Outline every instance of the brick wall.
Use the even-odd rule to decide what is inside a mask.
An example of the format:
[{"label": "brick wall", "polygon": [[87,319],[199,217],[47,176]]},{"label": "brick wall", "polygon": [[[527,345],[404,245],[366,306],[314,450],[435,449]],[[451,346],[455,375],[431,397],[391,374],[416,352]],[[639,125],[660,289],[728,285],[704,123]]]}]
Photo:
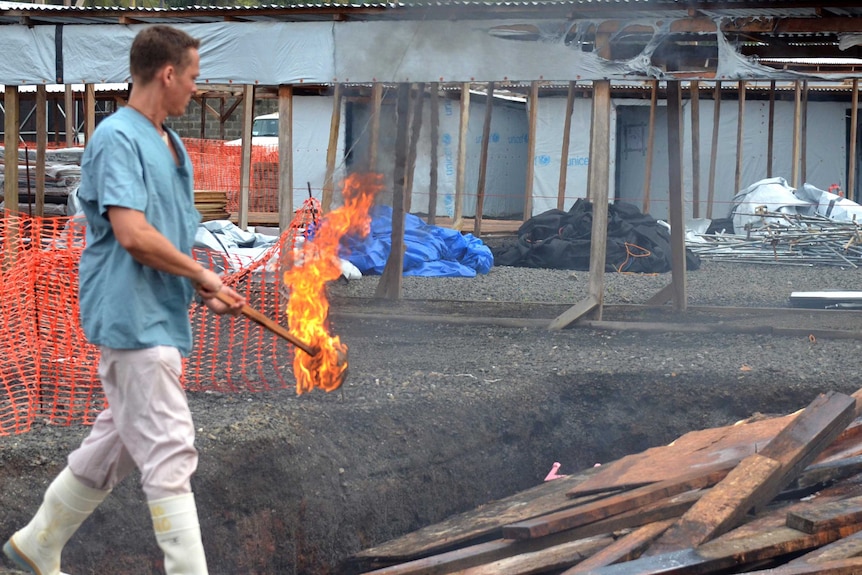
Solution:
[{"label": "brick wall", "polygon": [[[170,127],[178,132],[181,137],[200,138],[201,109],[199,102],[191,101],[185,115],[177,118],[169,118],[167,123]],[[242,103],[240,104],[225,122],[225,140],[239,139],[241,133]],[[254,115],[257,116],[278,111],[278,102],[274,99],[257,99],[254,104]],[[209,139],[218,139],[220,135],[219,119],[209,111],[206,116],[205,136]],[[220,104],[218,99],[207,99],[207,105],[218,112]],[[227,98],[225,102],[225,111],[234,104],[235,98]]]}]

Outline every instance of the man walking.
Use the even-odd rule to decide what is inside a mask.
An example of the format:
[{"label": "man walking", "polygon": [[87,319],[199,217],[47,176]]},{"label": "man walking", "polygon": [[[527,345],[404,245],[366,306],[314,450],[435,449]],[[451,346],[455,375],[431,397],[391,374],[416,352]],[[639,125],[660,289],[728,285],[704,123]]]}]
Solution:
[{"label": "man walking", "polygon": [[[158,544],[164,553],[167,575],[204,575],[208,573],[190,479],[197,467],[198,454],[194,444],[194,428],[185,393],[180,384],[182,357],[190,352],[192,340],[188,309],[195,291],[214,313],[239,313],[245,300],[190,256],[200,215],[194,207],[192,166],[180,138],[162,124],[168,116],[182,115],[196,89],[195,81],[199,73],[199,41],[180,30],[164,26],[152,26],[138,33],[130,50],[130,70],[133,82],[128,105],[100,123],[87,147],[82,160],[82,181],[78,192],[87,220],[87,245],[80,259],[79,274],[81,320],[88,341],[101,347],[99,375],[109,407],[98,416],[88,437],[68,456],[68,464],[48,488],[35,517],[4,544],[3,551],[18,566],[35,575],[59,575],[61,552],[68,539],[109,493],[135,466],[140,470]],[[228,306],[214,297],[220,290],[230,295],[235,303]]]}]

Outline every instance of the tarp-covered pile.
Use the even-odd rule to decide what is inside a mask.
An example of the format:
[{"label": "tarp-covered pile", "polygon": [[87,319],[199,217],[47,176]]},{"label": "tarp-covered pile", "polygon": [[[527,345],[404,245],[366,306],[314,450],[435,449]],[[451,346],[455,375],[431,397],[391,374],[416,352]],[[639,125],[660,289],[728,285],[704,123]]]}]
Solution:
[{"label": "tarp-covered pile", "polygon": [[[455,230],[428,225],[416,216],[407,213],[405,221],[405,250],[403,274],[407,276],[474,277],[479,273],[488,273],[493,265],[491,250],[479,239],[470,234],[464,234]],[[370,233],[363,239],[352,237],[343,239],[344,252],[342,256],[358,268],[363,275],[381,275],[384,269],[391,249],[392,223],[392,208],[384,205],[373,207],[370,213],[372,220]]]},{"label": "tarp-covered pile", "polygon": [[[557,210],[549,210],[530,219],[519,228],[517,242],[506,245],[494,251],[495,264],[500,265],[541,268],[588,270],[590,261],[592,217],[592,203],[579,198],[568,212]],[[670,233],[667,227],[647,214],[642,214],[634,205],[623,203],[609,205],[605,271],[663,273],[671,270],[671,256]],[[687,256],[687,268],[693,270],[699,267],[699,259],[689,252]]]}]

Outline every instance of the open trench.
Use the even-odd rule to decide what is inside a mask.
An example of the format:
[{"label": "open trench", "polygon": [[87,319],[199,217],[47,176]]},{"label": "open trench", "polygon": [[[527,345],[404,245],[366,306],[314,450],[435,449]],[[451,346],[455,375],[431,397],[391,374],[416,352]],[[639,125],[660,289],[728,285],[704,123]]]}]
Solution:
[{"label": "open trench", "polygon": [[[777,356],[753,372],[740,372],[741,347],[760,342],[762,355],[773,345],[751,336],[720,341],[699,334],[668,337],[609,336],[590,330],[567,330],[559,335],[536,329],[465,326],[346,318],[336,328],[351,345],[351,375],[343,393],[297,395],[291,390],[244,394],[194,393],[189,395],[198,433],[201,462],[193,481],[211,575],[273,575],[357,573],[360,567],[349,558],[361,550],[539,484],[556,460],[562,463],[561,473],[571,473],[670,441],[691,430],[720,426],[760,413],[785,414],[806,406],[822,390],[853,392],[858,386],[853,375],[794,373]],[[155,574],[163,572],[137,475],[124,481],[71,540],[64,553],[63,570],[69,573]],[[38,427],[23,436],[0,438],[1,535],[9,534],[35,511],[46,485],[64,464],[65,456],[87,432],[87,427]],[[709,362],[671,373],[665,363],[669,355],[697,351]],[[824,341],[817,351],[820,370],[839,354]],[[631,360],[637,353],[653,362]]]}]

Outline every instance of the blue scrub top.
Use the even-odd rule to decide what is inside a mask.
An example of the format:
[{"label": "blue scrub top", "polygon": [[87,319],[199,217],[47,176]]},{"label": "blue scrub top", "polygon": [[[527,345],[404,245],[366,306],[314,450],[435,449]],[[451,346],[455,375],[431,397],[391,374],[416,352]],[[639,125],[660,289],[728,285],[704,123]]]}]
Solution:
[{"label": "blue scrub top", "polygon": [[175,163],[171,152],[149,119],[130,107],[124,107],[100,123],[86,147],[82,160],[82,178],[78,193],[87,222],[86,245],[80,260],[79,271],[80,317],[85,334],[91,343],[118,349],[138,349],[164,345],[175,347],[185,356],[191,351],[192,339],[188,310],[195,289],[188,279],[145,266],[135,261],[116,239],[107,216],[107,208],[113,206],[135,209],[143,212],[148,222],[160,232],[180,251],[190,255],[200,216],[194,205],[192,165],[181,141],[175,133],[168,131],[180,162]]}]

